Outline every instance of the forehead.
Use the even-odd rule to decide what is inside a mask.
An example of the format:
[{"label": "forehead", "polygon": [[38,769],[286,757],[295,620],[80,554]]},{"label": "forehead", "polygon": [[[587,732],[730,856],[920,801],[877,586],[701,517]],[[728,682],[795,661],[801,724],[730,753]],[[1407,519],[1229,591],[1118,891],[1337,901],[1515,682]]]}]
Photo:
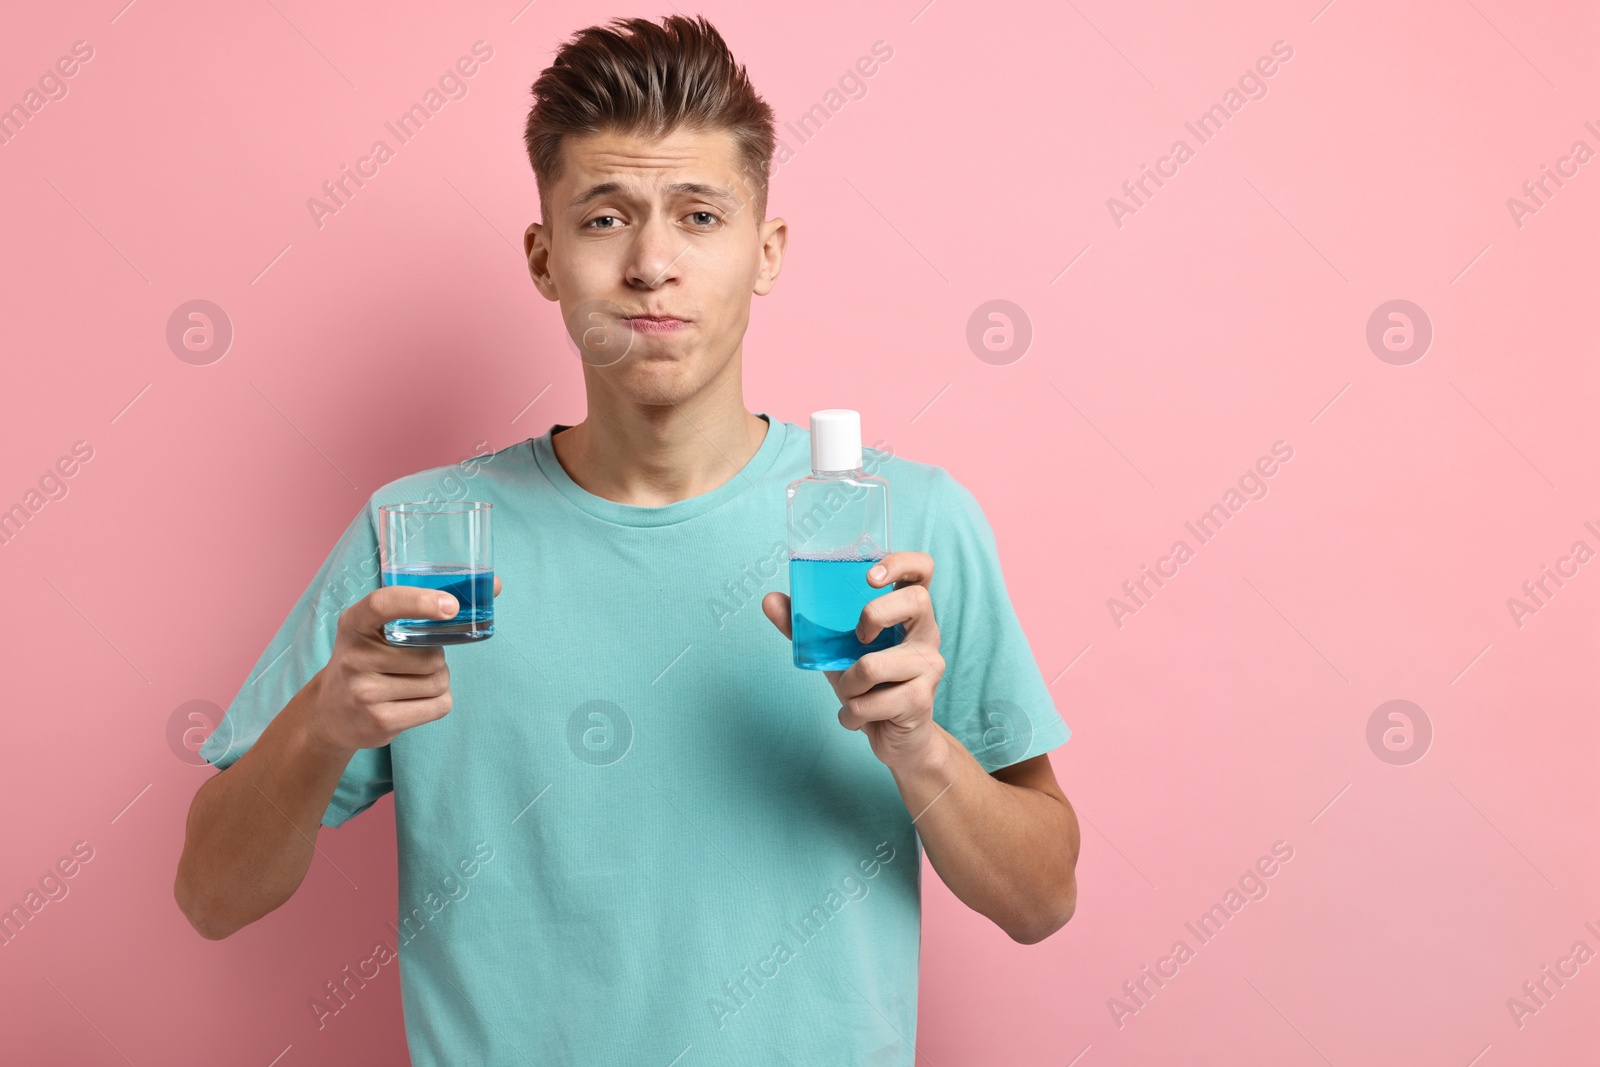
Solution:
[{"label": "forehead", "polygon": [[[570,207],[597,188],[652,197],[675,191],[719,192],[738,201],[745,199],[739,164],[737,139],[727,130],[695,131],[679,129],[657,139],[613,131],[566,136],[562,141],[563,171],[552,192],[558,207]],[[693,190],[692,186],[707,186],[711,189]]]}]

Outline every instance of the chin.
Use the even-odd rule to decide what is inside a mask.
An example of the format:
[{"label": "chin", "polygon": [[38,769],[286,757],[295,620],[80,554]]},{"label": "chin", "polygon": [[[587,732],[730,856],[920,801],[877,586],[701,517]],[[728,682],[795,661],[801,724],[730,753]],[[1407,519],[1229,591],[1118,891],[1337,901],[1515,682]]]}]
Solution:
[{"label": "chin", "polygon": [[615,383],[619,391],[636,403],[652,405],[675,405],[693,397],[705,384],[690,377],[690,369],[682,360],[659,357],[635,360],[630,354],[631,369]]}]

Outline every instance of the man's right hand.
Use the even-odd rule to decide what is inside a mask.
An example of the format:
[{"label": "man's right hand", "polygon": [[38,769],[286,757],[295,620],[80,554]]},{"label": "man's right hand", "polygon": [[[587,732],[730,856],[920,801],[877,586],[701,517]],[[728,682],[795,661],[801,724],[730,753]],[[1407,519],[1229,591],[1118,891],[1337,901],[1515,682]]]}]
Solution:
[{"label": "man's right hand", "polygon": [[[329,749],[352,754],[357,749],[381,747],[405,730],[444,717],[452,708],[448,669],[443,647],[404,647],[388,644],[383,635],[384,623],[401,619],[449,619],[460,609],[454,596],[412,586],[385,586],[373,591],[341,613],[331,659],[315,678],[317,698],[311,704],[308,725],[314,740]],[[500,595],[502,582],[497,575],[493,594]]]},{"label": "man's right hand", "polygon": [[440,591],[398,586],[377,589],[341,613],[330,662],[308,680],[233,765],[205,781],[191,803],[174,888],[177,905],[202,937],[223,939],[287,902],[303,881],[315,852],[315,837],[350,759],[358,749],[384,746],[405,729],[443,717],[451,708],[449,676],[442,647],[392,647],[383,638],[383,623],[401,618],[454,618],[458,605],[440,606]]}]

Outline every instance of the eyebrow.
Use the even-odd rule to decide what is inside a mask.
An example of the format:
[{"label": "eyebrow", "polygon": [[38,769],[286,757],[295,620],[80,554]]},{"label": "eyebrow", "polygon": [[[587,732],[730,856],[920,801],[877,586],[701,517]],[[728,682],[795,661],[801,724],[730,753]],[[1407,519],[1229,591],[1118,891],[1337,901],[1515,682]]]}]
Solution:
[{"label": "eyebrow", "polygon": [[[728,190],[705,183],[688,181],[672,183],[665,188],[668,194],[685,194],[722,203],[730,207],[738,207],[738,201]],[[603,197],[627,191],[623,183],[616,181],[607,181],[595,185],[573,199],[570,208],[577,210]]]}]

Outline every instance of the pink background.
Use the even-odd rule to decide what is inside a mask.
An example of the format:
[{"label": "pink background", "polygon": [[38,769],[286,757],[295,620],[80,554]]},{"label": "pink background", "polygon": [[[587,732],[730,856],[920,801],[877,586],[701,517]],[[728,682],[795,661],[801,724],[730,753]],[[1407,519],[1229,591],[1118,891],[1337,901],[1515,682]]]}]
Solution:
[{"label": "pink background", "polygon": [[[996,530],[1013,598],[1073,738],[1053,759],[1084,826],[1077,917],[1043,945],[1017,946],[928,876],[919,1046],[926,1064],[1568,1064],[1600,1061],[1600,962],[1590,962],[1520,1027],[1506,1001],[1600,926],[1594,658],[1600,563],[1589,562],[1519,627],[1506,602],[1600,525],[1594,314],[1600,161],[1592,161],[1519,227],[1505,202],[1600,124],[1593,4],[1300,2],[1146,6],[910,2],[706,7],[783,121],[794,121],[881,39],[894,54],[808,144],[775,177],[771,210],[791,225],[790,255],[776,292],[756,303],[745,354],[747,405],[791,420],[840,403],[862,409],[869,439],[949,469],[978,495]],[[0,506],[10,507],[81,439],[95,454],[0,552],[8,691],[0,770],[0,904],[10,907],[81,840],[95,855],[0,955],[6,1063],[392,1063],[404,1057],[398,976],[391,967],[319,1033],[307,1001],[388,932],[397,897],[391,800],[322,841],[304,887],[282,910],[221,944],[194,935],[170,894],[188,801],[209,771],[185,763],[167,739],[174,710],[194,699],[225,706],[361,500],[386,479],[530,437],[585,413],[580,369],[519,257],[537,197],[519,137],[532,79],[568,33],[621,12],[598,3],[212,4],[111,1],[13,10],[0,41],[0,104],[19,99],[79,39],[95,54],[0,152],[7,383],[0,429]],[[480,38],[495,54],[428,126],[319,229],[305,205]],[[1294,458],[1120,628],[1106,605],[1280,439]],[[223,359],[191,366],[167,347],[167,318],[192,298],[220,304],[236,333]],[[1375,308],[1412,300],[1432,321],[1432,346],[1407,366],[1379,360],[1364,336]],[[1367,743],[1368,718],[1389,699],[1414,701],[1434,732],[1423,759],[1394,765]],[[1207,145],[1183,129],[1281,39],[1294,54]],[[1208,945],[1185,930],[1280,840],[1294,855]],[[1032,346],[980,360],[966,341],[969,317],[994,298],[1014,302],[1032,325]],[[1119,228],[1105,202],[1182,136],[1196,154]],[[1108,1001],[1182,937],[1196,955],[1119,1027]]]}]

